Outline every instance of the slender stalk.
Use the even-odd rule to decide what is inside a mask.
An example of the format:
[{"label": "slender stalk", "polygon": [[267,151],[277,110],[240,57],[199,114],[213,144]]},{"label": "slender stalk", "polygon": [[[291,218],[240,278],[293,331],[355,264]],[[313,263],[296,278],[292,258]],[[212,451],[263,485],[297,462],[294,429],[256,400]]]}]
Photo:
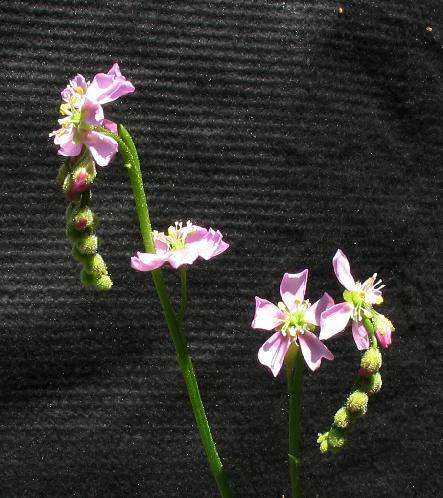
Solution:
[{"label": "slender stalk", "polygon": [[178,321],[181,327],[185,317],[187,305],[187,269],[185,264],[180,267],[181,289],[181,296],[179,313],[178,317]]},{"label": "slender stalk", "polygon": [[293,362],[287,363],[287,379],[289,399],[289,420],[288,424],[289,460],[289,471],[291,484],[292,498],[301,498],[300,475],[300,423],[301,401],[301,394],[304,369],[304,361],[300,350],[299,349]]},{"label": "slender stalk", "polygon": [[[178,361],[187,389],[193,412],[210,467],[220,493],[223,498],[233,498],[223,466],[219,456],[212,436],[197,382],[185,337],[181,329],[180,323],[175,316],[164,281],[162,271],[158,269],[151,272],[152,277],[176,352]],[[155,252],[147,200],[144,188],[138,155],[133,141],[130,135],[123,126],[119,124],[119,136],[105,130],[103,131],[118,142],[120,151],[127,167],[131,184],[140,225],[140,229],[146,251],[151,253]],[[186,273],[184,273],[184,285],[186,291]],[[183,286],[182,288],[182,305],[185,307],[187,302],[183,305]]]},{"label": "slender stalk", "polygon": [[362,321],[363,324],[365,328],[368,333],[368,338],[369,336],[371,346],[376,348],[378,345],[377,339],[375,335],[374,327],[370,319],[364,317]]}]

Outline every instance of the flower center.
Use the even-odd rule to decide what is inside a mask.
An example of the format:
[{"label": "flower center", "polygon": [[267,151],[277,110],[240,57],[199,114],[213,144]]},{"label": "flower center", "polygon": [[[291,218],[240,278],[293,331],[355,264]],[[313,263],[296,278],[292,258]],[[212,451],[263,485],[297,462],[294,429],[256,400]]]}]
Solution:
[{"label": "flower center", "polygon": [[294,309],[291,312],[283,302],[279,302],[278,306],[285,314],[285,320],[280,330],[283,336],[289,336],[293,340],[295,340],[299,334],[303,334],[305,330],[308,330],[313,327],[305,320],[305,312],[311,305],[308,299],[305,301],[296,301]]},{"label": "flower center", "polygon": [[175,251],[180,250],[186,247],[186,237],[196,229],[189,220],[184,227],[182,222],[176,222],[169,227],[166,234],[162,232],[153,231],[153,235],[155,240],[159,240],[163,242],[168,245],[168,249]]}]

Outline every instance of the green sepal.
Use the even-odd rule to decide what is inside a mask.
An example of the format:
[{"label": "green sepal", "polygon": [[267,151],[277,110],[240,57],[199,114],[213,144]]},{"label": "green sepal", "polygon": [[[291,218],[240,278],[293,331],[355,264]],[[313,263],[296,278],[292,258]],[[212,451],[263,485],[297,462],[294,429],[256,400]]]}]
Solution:
[{"label": "green sepal", "polygon": [[92,255],[97,253],[98,245],[98,238],[94,235],[81,235],[81,237],[74,243],[79,252],[84,255]]},{"label": "green sepal", "polygon": [[339,451],[343,448],[346,443],[346,435],[345,431],[334,425],[333,424],[328,434],[328,450],[335,452]]},{"label": "green sepal", "polygon": [[96,254],[91,257],[90,256],[85,264],[85,268],[87,272],[92,274],[97,278],[104,275],[107,275],[107,267],[103,259],[99,254]]},{"label": "green sepal", "polygon": [[360,390],[364,391],[369,395],[373,395],[377,393],[381,390],[382,385],[382,381],[381,374],[377,372],[366,377],[362,377],[360,381]]},{"label": "green sepal", "polygon": [[113,284],[113,283],[109,275],[103,275],[98,278],[94,279],[94,285],[97,290],[104,291],[110,290]]}]

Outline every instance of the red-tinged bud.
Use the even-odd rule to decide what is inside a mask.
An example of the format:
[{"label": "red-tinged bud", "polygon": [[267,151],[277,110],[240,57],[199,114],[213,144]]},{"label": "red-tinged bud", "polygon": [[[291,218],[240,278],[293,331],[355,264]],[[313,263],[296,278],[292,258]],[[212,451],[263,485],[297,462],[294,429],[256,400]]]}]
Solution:
[{"label": "red-tinged bud", "polygon": [[88,188],[90,184],[88,174],[85,168],[78,168],[73,174],[73,178],[72,185],[70,191],[74,193],[80,193],[84,191]]},{"label": "red-tinged bud", "polygon": [[94,222],[94,215],[91,209],[87,207],[82,207],[77,210],[74,214],[72,221],[74,226],[77,231],[83,231],[87,228],[91,227]]},{"label": "red-tinged bud", "polygon": [[364,368],[360,368],[358,374],[361,377],[367,377],[372,374],[371,373],[371,372]]}]

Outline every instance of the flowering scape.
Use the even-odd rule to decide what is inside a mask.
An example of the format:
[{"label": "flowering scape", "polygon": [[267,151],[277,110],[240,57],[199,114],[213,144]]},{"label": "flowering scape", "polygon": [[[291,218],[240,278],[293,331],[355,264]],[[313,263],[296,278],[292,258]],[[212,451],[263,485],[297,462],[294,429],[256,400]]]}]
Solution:
[{"label": "flowering scape", "polygon": [[[212,436],[182,329],[187,301],[186,268],[200,258],[207,260],[223,253],[229,248],[220,231],[194,225],[189,221],[185,224],[177,222],[165,232],[152,231],[139,161],[133,140],[124,127],[104,118],[103,105],[135,91],[134,85],[121,74],[118,64],[114,64],[107,73],[97,73],[90,83],[80,73],[72,78],[61,94],[59,128],[50,134],[58,148],[58,154],[67,158],[60,168],[56,181],[70,203],[66,212],[66,233],[72,244],[72,256],[83,265],[80,276],[83,285],[100,290],[109,290],[113,285],[102,257],[98,254],[97,218],[89,206],[91,195],[90,188],[96,176],[95,163],[106,167],[120,150],[127,166],[146,252],[139,252],[131,258],[131,268],[143,272],[155,271],[152,276],[186,385],[197,425],[210,467],[222,498],[232,498],[228,482]],[[255,296],[255,313],[251,328],[274,332],[259,349],[258,359],[276,378],[286,361],[288,365],[290,475],[293,498],[300,498],[299,459],[299,440],[298,433],[303,360],[313,372],[318,370],[323,359],[334,360],[334,355],[322,342],[340,334],[351,319],[353,338],[358,349],[363,351],[356,382],[344,405],[337,411],[329,431],[319,434],[317,439],[322,453],[341,450],[356,419],[366,414],[369,396],[376,394],[382,387],[381,373],[382,357],[378,344],[386,348],[391,345],[394,327],[388,318],[374,310],[374,306],[383,303],[381,280],[377,280],[376,274],[361,283],[354,280],[347,257],[339,248],[333,259],[333,266],[336,277],[345,288],[342,302],[336,304],[327,292],[313,304],[305,298],[308,270],[293,274],[285,273],[280,284],[281,301],[276,305],[263,298]],[[181,299],[179,313],[174,311],[159,268],[167,263],[174,269],[181,268]]]}]

